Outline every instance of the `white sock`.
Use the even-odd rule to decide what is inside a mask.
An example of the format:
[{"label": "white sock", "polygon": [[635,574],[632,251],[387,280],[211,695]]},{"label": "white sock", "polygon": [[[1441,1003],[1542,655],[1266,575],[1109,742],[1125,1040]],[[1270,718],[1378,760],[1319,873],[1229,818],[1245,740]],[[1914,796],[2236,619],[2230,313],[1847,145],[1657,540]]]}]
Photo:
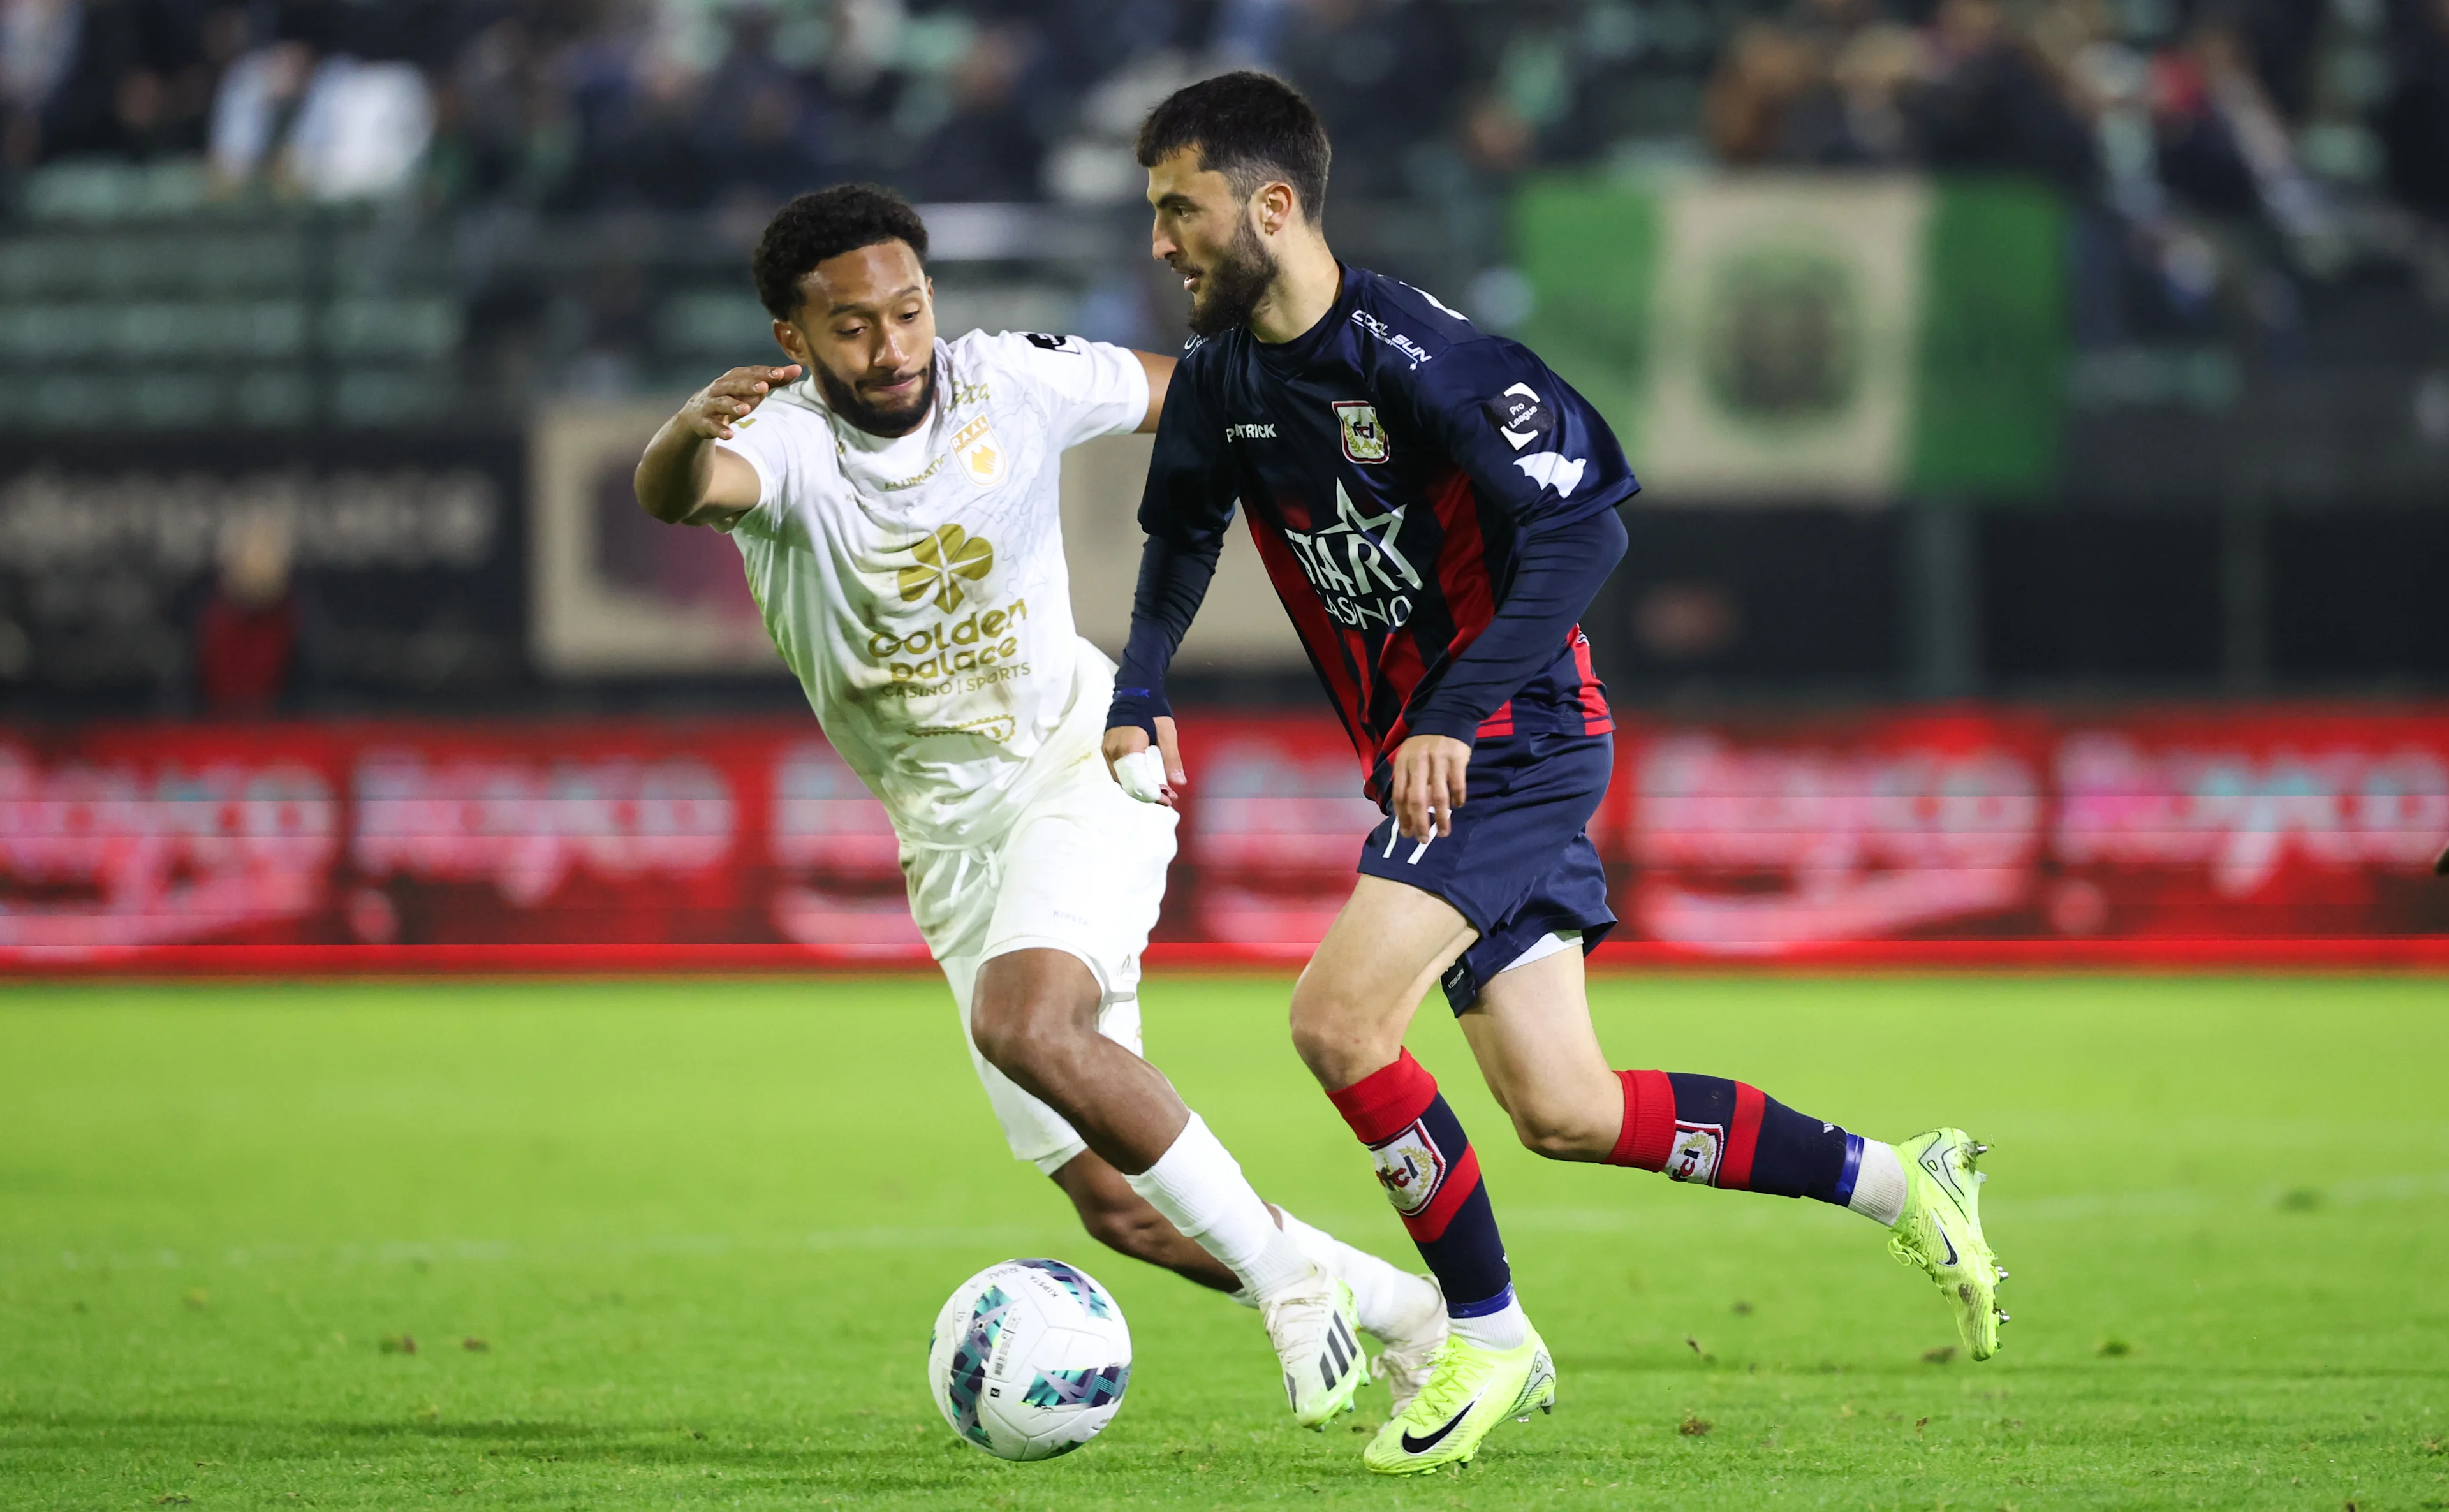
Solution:
[{"label": "white sock", "polygon": [[1502,1310],[1473,1317],[1450,1316],[1450,1328],[1453,1334],[1492,1351],[1502,1351],[1520,1348],[1528,1338],[1527,1317],[1509,1289]]},{"label": "white sock", "polygon": [[1183,1131],[1155,1164],[1142,1174],[1126,1177],[1132,1188],[1180,1231],[1241,1277],[1247,1292],[1259,1302],[1270,1301],[1308,1280],[1317,1267],[1278,1226],[1229,1154],[1194,1111]]},{"label": "white sock", "polygon": [[1344,1281],[1352,1290],[1360,1327],[1386,1343],[1412,1334],[1443,1304],[1438,1289],[1428,1278],[1405,1273],[1379,1257],[1349,1245],[1310,1225],[1280,1207],[1275,1208],[1283,1233],[1312,1260]]},{"label": "white sock", "polygon": [[1865,1215],[1884,1227],[1892,1226],[1899,1219],[1907,1197],[1907,1182],[1901,1159],[1892,1145],[1865,1138],[1854,1188],[1847,1205],[1850,1211]]}]

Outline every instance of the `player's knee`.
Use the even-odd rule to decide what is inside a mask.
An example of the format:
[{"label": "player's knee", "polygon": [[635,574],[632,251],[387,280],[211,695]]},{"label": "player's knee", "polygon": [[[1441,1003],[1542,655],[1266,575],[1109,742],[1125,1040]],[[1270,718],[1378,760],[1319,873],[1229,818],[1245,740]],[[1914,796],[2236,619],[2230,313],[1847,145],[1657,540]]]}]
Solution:
[{"label": "player's knee", "polygon": [[1025,995],[982,995],[972,1010],[972,1035],[981,1055],[999,1069],[1024,1082],[1033,1079],[1033,1074],[1061,1055],[1072,1034],[1069,1014],[1058,1005]]},{"label": "player's knee", "polygon": [[1305,1064],[1316,1070],[1321,1069],[1321,1060],[1331,1057],[1330,1037],[1324,1024],[1315,1018],[1302,1015],[1297,999],[1290,1024],[1291,1035],[1296,1052]]},{"label": "player's knee", "polygon": [[1593,1119],[1589,1111],[1563,1101],[1538,1097],[1516,1097],[1509,1110],[1517,1138],[1524,1147],[1549,1159],[1588,1160],[1600,1158],[1612,1148],[1618,1128],[1603,1126],[1604,1120]]},{"label": "player's knee", "polygon": [[1334,1089],[1348,1085],[1368,1074],[1375,1066],[1348,1028],[1329,1018],[1304,1018],[1297,1013],[1292,1022],[1292,1038],[1297,1054],[1325,1087]]},{"label": "player's knee", "polygon": [[1512,1120],[1520,1144],[1533,1153],[1549,1158],[1563,1159],[1574,1158],[1582,1143],[1582,1131],[1569,1121],[1549,1116],[1545,1110],[1526,1109],[1514,1113]]},{"label": "player's knee", "polygon": [[1290,1031],[1296,1052],[1323,1084],[1332,1090],[1351,1084],[1395,1060],[1399,1051],[1399,1037],[1388,1044],[1377,1016],[1366,1011],[1363,1005],[1305,975],[1294,991],[1290,1013]]}]

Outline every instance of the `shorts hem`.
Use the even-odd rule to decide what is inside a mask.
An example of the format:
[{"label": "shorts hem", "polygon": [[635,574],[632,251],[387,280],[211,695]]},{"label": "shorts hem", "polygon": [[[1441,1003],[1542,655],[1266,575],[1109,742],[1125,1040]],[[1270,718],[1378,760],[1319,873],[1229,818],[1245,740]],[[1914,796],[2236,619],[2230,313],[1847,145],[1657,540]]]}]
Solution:
[{"label": "shorts hem", "polygon": [[1414,877],[1406,877],[1390,869],[1398,863],[1384,863],[1390,870],[1378,870],[1374,865],[1379,858],[1366,855],[1356,869],[1358,874],[1371,876],[1416,889],[1437,898],[1456,909],[1483,939],[1495,928],[1490,919],[1479,912],[1473,904],[1439,888],[1426,884]]},{"label": "shorts hem", "polygon": [[1052,1153],[1041,1156],[1016,1156],[1015,1158],[1034,1164],[1042,1175],[1051,1177],[1062,1168],[1087,1151],[1084,1140],[1075,1139]]},{"label": "shorts hem", "polygon": [[1051,949],[1073,956],[1088,967],[1098,984],[1102,997],[1112,997],[1116,989],[1109,967],[1077,943],[1051,936],[1028,934],[1018,934],[998,939],[984,948],[976,958],[980,968],[994,958],[1025,949]]},{"label": "shorts hem", "polygon": [[[1511,921],[1516,928],[1528,922],[1533,928],[1531,939],[1570,930],[1580,933],[1579,948],[1585,962],[1621,921],[1610,915],[1599,920],[1572,915],[1534,916]],[[1465,970],[1458,981],[1452,967],[1440,984],[1452,1011],[1457,1018],[1475,1005],[1485,986],[1508,967],[1500,967],[1483,979]],[[1489,938],[1484,934],[1475,947]]]}]

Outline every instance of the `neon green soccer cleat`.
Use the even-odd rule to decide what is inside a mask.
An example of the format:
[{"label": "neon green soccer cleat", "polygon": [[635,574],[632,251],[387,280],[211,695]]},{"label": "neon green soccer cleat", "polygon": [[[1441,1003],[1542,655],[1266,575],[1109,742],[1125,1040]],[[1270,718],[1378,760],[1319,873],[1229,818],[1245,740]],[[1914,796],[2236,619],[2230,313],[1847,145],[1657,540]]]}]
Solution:
[{"label": "neon green soccer cleat", "polygon": [[1544,1412],[1553,1409],[1556,1373],[1541,1337],[1533,1330],[1520,1348],[1500,1352],[1488,1350],[1452,1334],[1437,1349],[1427,1384],[1414,1400],[1381,1428],[1363,1453],[1367,1469],[1388,1475],[1415,1474],[1470,1461],[1490,1430],[1509,1417],[1525,1419],[1533,1407]]},{"label": "neon green soccer cleat", "polygon": [[1907,1176],[1907,1199],[1888,1245],[1899,1262],[1918,1267],[1929,1274],[1949,1301],[1969,1355],[1978,1362],[1997,1352],[1999,1325],[2009,1320],[1996,1305],[1997,1284],[2007,1276],[1985,1239],[1978,1214],[1978,1186],[1986,1177],[1976,1171],[1977,1157],[1990,1149],[1958,1129],[1941,1129],[1911,1138],[1895,1145]]}]

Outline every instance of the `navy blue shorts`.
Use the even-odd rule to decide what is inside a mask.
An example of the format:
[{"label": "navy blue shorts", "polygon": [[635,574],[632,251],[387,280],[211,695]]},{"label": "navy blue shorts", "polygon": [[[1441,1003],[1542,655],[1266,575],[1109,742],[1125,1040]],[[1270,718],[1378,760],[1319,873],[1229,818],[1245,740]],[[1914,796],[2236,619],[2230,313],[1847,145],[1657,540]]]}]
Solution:
[{"label": "navy blue shorts", "polygon": [[1531,735],[1481,741],[1468,767],[1466,799],[1454,813],[1450,834],[1426,843],[1399,837],[1391,814],[1373,831],[1359,859],[1359,871],[1429,890],[1456,908],[1480,934],[1441,979],[1450,1005],[1457,1015],[1472,1005],[1483,985],[1549,933],[1580,929],[1583,952],[1593,950],[1617,921],[1609,905],[1606,874],[1586,829],[1607,790],[1614,750],[1612,736]]}]

